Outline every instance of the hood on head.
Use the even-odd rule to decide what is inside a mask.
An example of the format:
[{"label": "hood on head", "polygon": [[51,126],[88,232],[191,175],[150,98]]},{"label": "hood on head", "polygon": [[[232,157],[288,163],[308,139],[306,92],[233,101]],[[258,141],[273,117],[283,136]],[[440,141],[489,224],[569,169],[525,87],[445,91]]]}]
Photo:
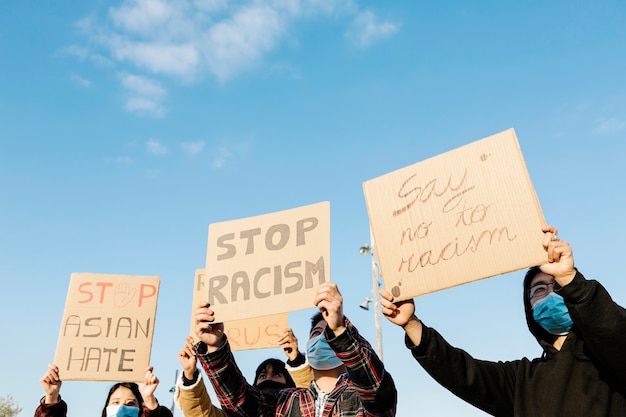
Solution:
[{"label": "hood on head", "polygon": [[530,331],[537,340],[538,341],[543,341],[551,345],[557,337],[549,333],[534,320],[533,313],[530,303],[529,294],[530,286],[534,277],[541,271],[539,266],[534,266],[528,270],[525,276],[523,284],[523,297],[525,314],[528,327]]}]

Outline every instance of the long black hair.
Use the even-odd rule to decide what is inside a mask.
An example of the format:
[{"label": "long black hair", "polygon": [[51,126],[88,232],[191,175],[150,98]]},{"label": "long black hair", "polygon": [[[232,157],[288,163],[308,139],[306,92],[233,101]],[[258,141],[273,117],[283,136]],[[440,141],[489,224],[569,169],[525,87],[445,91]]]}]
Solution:
[{"label": "long black hair", "polygon": [[143,399],[137,383],[131,382],[120,382],[113,385],[110,389],[105,402],[102,412],[102,417],[107,417],[106,409],[112,395],[118,388],[123,387],[127,388],[133,393],[137,400],[139,408],[139,416],[143,415]]}]

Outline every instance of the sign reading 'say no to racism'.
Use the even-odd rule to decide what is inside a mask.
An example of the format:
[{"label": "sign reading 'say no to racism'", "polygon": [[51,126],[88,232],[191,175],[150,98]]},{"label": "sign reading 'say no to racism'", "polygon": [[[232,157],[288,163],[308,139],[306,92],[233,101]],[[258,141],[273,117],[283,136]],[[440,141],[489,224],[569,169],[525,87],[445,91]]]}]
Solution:
[{"label": "sign reading 'say no to racism'", "polygon": [[214,310],[218,321],[227,321],[294,311],[313,307],[314,297],[320,284],[329,280],[330,234],[330,206],[328,201],[311,205],[269,214],[213,224],[209,225],[205,282],[207,298]]},{"label": "sign reading 'say no to racism'", "polygon": [[71,278],[55,356],[55,363],[59,368],[61,380],[129,381],[143,381],[145,368],[149,366],[160,279],[158,276],[136,276],[83,273],[73,273]]},{"label": "sign reading 'say no to racism'", "polygon": [[376,252],[385,286],[397,299],[401,300],[546,262],[547,258],[542,246],[542,226],[545,222],[513,129],[505,131],[363,183]]}]

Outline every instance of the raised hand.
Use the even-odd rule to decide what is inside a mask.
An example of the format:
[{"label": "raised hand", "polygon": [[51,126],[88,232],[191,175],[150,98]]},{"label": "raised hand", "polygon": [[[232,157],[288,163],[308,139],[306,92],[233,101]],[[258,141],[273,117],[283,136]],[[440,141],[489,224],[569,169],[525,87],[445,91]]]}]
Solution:
[{"label": "raised hand", "polygon": [[403,328],[412,341],[416,346],[420,344],[422,333],[422,325],[418,318],[415,315],[415,307],[413,299],[403,301],[395,302],[393,295],[388,291],[383,288],[378,291],[381,296],[382,313],[390,322]]},{"label": "raised hand", "polygon": [[298,341],[291,328],[287,328],[282,332],[277,341],[278,345],[283,349],[289,361],[294,361],[297,357],[299,352],[298,349]]},{"label": "raised hand", "polygon": [[327,282],[321,284],[316,295],[314,302],[322,314],[328,326],[333,332],[337,336],[345,331],[345,318],[343,312],[343,298],[338,288],[336,283],[331,282]]},{"label": "raised hand", "polygon": [[53,364],[48,364],[48,370],[44,376],[39,380],[44,390],[45,394],[45,404],[53,404],[59,402],[59,396],[60,390],[62,383],[59,376],[59,369],[57,365]]},{"label": "raised hand", "polygon": [[143,383],[139,384],[139,388],[144,401],[144,405],[148,408],[152,410],[156,409],[158,406],[158,402],[155,397],[154,393],[159,383],[159,379],[152,372],[154,368],[150,366],[145,369],[144,379]]},{"label": "raised hand", "polygon": [[542,228],[544,235],[542,244],[548,255],[548,263],[540,266],[542,272],[553,276],[559,285],[564,286],[570,283],[574,277],[576,272],[574,268],[574,260],[571,246],[566,242],[557,238],[558,230],[552,226],[547,225]]},{"label": "raised hand", "polygon": [[194,353],[193,348],[193,338],[187,335],[186,340],[186,344],[184,348],[179,351],[178,356],[180,362],[183,368],[184,377],[192,381],[196,371],[197,359]]},{"label": "raised hand", "polygon": [[216,323],[214,311],[210,309],[209,303],[203,300],[198,306],[195,316],[195,330],[196,334],[200,339],[203,342],[207,345],[208,352],[213,352],[219,347],[223,340],[224,336],[224,327],[223,323]]}]

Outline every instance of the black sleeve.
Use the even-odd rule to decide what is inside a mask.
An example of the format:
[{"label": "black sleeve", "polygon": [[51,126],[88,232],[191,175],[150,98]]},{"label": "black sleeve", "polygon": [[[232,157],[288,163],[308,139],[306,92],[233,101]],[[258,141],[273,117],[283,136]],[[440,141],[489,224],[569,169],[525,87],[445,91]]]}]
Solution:
[{"label": "black sleeve", "polygon": [[601,372],[606,373],[621,386],[622,390],[626,391],[626,310],[614,302],[604,287],[598,282],[594,280],[587,280],[578,271],[571,283],[559,289],[558,293],[564,298],[574,324],[573,331],[585,342],[585,347]]},{"label": "black sleeve", "polygon": [[408,336],[405,337],[405,343],[418,363],[439,383],[461,399],[492,415],[513,415],[514,405],[514,397],[517,371],[520,361],[500,362],[489,362],[475,359],[465,351],[452,346],[435,330],[423,324],[422,339],[419,346],[414,346]]}]

